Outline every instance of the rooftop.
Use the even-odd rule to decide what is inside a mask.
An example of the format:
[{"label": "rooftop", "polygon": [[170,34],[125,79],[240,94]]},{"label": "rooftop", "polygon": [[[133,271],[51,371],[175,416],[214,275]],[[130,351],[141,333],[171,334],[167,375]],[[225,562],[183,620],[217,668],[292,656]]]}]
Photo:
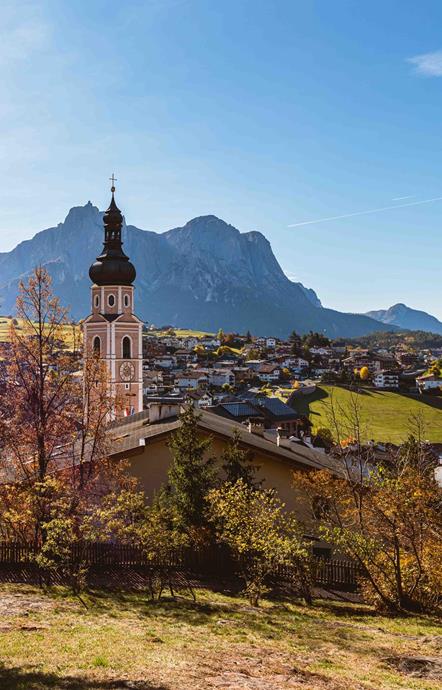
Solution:
[{"label": "rooftop", "polygon": [[[250,433],[244,425],[233,420],[222,417],[207,411],[202,411],[199,418],[198,425],[202,432],[214,436],[220,436],[226,439],[231,439],[235,429],[239,434],[241,444],[253,450],[278,458],[282,462],[291,464],[295,468],[312,468],[316,469],[331,468],[328,456],[303,446],[292,444],[293,447],[279,446],[274,442],[258,434]],[[179,428],[180,422],[178,418],[172,417],[160,422],[149,424],[149,410],[144,411],[113,424],[109,432],[111,439],[111,456],[124,457],[125,453],[135,454],[152,440],[169,434]]]}]

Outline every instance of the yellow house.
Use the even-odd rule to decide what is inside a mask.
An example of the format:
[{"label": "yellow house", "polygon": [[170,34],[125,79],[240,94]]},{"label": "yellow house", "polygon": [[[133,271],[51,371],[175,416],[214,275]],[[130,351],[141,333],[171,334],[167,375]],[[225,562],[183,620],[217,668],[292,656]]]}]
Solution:
[{"label": "yellow house", "polygon": [[[249,452],[253,464],[258,466],[257,479],[262,481],[263,488],[275,488],[288,509],[296,512],[301,519],[308,520],[310,513],[305,496],[294,487],[293,470],[307,471],[327,467],[327,457],[322,453],[280,437],[276,430],[267,431],[251,424],[247,427],[240,423],[219,416],[211,412],[201,411],[198,423],[198,432],[203,437],[210,437],[212,441],[211,454],[218,462],[223,451],[232,438],[234,430],[239,431],[241,447]],[[168,444],[171,434],[179,428],[178,409],[177,405],[155,405],[151,404],[147,410],[115,423],[110,430],[110,454],[114,459],[124,458],[129,460],[131,471],[138,479],[147,496],[152,497],[167,481],[168,471],[172,457]]]}]

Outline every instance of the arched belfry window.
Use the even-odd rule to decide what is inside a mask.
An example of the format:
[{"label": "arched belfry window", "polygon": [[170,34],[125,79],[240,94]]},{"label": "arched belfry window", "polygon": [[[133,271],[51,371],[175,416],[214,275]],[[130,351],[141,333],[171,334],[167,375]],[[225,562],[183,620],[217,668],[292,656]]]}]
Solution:
[{"label": "arched belfry window", "polygon": [[125,294],[124,299],[124,305],[127,309],[130,305],[130,298],[128,294]]},{"label": "arched belfry window", "polygon": [[125,359],[131,359],[131,341],[129,337],[125,335],[122,341],[122,357]]},{"label": "arched belfry window", "polygon": [[95,336],[93,340],[93,351],[96,356],[100,356],[101,346],[100,336]]}]

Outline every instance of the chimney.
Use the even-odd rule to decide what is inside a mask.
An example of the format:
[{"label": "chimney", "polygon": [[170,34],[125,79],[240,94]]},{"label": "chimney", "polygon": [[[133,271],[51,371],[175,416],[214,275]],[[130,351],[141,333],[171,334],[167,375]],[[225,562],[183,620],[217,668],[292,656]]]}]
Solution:
[{"label": "chimney", "polygon": [[179,412],[179,403],[170,403],[152,402],[147,405],[149,412],[149,422],[150,424],[158,422],[171,417],[177,416]]},{"label": "chimney", "polygon": [[260,422],[255,420],[250,420],[249,418],[248,425],[247,424],[249,433],[262,436],[264,435],[264,427],[263,423]]}]

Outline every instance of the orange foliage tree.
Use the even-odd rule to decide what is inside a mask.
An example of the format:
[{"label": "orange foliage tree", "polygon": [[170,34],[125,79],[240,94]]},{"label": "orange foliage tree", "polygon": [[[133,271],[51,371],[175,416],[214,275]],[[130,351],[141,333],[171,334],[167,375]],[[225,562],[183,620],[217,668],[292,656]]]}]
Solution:
[{"label": "orange foliage tree", "polygon": [[106,453],[106,425],[113,406],[104,365],[96,358],[88,358],[83,369],[80,331],[69,319],[67,312],[52,293],[50,277],[45,268],[36,268],[26,284],[20,283],[16,309],[17,319],[10,327],[10,341],[5,353],[6,362],[2,370],[0,397],[0,535],[5,539],[32,540],[38,550],[48,537],[48,525],[54,518],[54,506],[62,504],[74,527],[79,524],[79,516],[87,497],[94,494]]},{"label": "orange foliage tree", "polygon": [[295,473],[295,485],[303,487],[310,499],[318,535],[359,564],[365,575],[362,582],[366,598],[382,608],[393,610],[427,610],[440,608],[442,601],[442,487],[436,482],[435,471],[437,460],[423,440],[420,420],[414,420],[414,433],[399,449],[386,451],[381,461],[377,458],[372,445],[362,445],[358,405],[347,411],[347,421],[353,432],[352,446],[345,446],[336,416],[331,409],[330,419],[335,421],[334,431],[339,442],[333,449],[328,462],[330,469],[306,473]]}]

